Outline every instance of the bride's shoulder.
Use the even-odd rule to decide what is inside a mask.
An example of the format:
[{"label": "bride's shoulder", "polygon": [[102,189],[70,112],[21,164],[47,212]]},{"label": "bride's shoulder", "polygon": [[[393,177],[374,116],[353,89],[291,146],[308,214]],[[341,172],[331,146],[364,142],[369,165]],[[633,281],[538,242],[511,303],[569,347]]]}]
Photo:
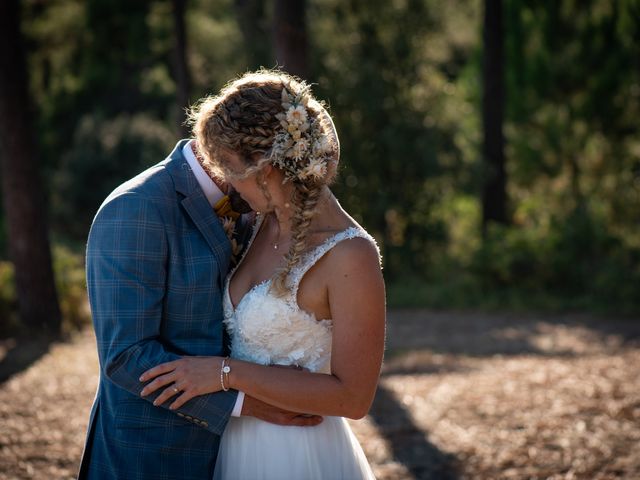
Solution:
[{"label": "bride's shoulder", "polygon": [[340,270],[346,268],[350,270],[362,262],[372,265],[379,269],[381,265],[380,250],[375,239],[350,215],[340,207],[336,200],[334,207],[324,220],[328,228],[321,229],[323,239],[318,241],[319,249],[324,252],[330,251],[327,259],[331,269],[336,268]]},{"label": "bride's shoulder", "polygon": [[358,235],[354,232],[335,245],[328,256],[323,272],[330,298],[346,298],[343,296],[355,296],[359,298],[373,298],[384,294],[384,282],[382,273],[381,258],[375,240],[363,230],[359,230]]},{"label": "bride's shoulder", "polygon": [[356,224],[345,229],[341,235],[342,237],[332,250],[330,257],[332,263],[341,270],[345,269],[349,270],[366,265],[373,266],[378,269],[381,264],[380,250],[374,238],[363,228],[360,225]]}]

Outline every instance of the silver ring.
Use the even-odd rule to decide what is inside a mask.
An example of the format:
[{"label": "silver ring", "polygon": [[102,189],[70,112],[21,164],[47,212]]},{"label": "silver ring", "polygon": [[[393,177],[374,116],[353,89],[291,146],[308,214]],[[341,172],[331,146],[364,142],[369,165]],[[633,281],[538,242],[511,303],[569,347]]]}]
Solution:
[{"label": "silver ring", "polygon": [[173,387],[173,391],[174,393],[178,393],[180,391],[177,387]]}]

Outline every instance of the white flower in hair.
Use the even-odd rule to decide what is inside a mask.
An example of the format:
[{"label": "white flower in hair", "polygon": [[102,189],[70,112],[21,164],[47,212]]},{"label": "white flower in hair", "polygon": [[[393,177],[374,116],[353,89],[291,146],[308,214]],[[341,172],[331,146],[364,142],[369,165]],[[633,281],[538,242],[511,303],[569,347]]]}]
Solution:
[{"label": "white flower in hair", "polygon": [[326,175],[327,170],[327,166],[323,159],[315,158],[300,172],[299,177],[304,180],[309,178],[320,179]]},{"label": "white flower in hair", "polygon": [[312,148],[314,155],[321,155],[331,153],[333,148],[329,140],[326,136],[322,136],[314,141]]},{"label": "white flower in hair", "polygon": [[309,141],[307,138],[301,138],[296,141],[296,147],[302,151],[302,152],[306,152],[310,146]]},{"label": "white flower in hair", "polygon": [[284,113],[279,113],[274,116],[279,120],[279,121],[282,127],[286,130],[288,127],[289,126],[287,121],[286,118],[286,114]]},{"label": "white flower in hair", "polygon": [[307,121],[308,115],[306,110],[303,105],[292,105],[287,111],[286,115],[286,119],[290,125],[295,125],[296,127],[303,124]]},{"label": "white flower in hair", "polygon": [[296,141],[291,149],[291,157],[296,160],[301,160],[308,148],[309,144],[308,140],[304,138],[300,138],[300,139]]},{"label": "white flower in hair", "polygon": [[283,88],[281,96],[281,103],[283,111],[275,115],[282,129],[275,136],[270,155],[270,160],[272,164],[282,169],[285,174],[284,182],[291,180],[298,180],[319,179],[326,175],[328,166],[334,147],[327,135],[320,119],[312,116],[308,108],[312,98],[309,93],[309,87],[305,87],[295,95],[289,92],[288,88]]},{"label": "white flower in hair", "polygon": [[293,140],[296,141],[300,140],[301,139],[302,133],[299,129],[295,128],[288,132],[290,133]]}]

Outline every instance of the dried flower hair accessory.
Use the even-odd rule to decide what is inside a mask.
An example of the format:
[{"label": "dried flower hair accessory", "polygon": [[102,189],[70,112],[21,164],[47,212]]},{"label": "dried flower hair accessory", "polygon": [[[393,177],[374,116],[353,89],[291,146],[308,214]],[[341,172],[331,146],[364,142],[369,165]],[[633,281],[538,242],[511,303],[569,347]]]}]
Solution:
[{"label": "dried flower hair accessory", "polygon": [[283,87],[281,96],[283,112],[276,115],[283,129],[276,134],[269,159],[272,164],[280,168],[285,174],[285,180],[296,180],[304,182],[313,182],[321,179],[326,175],[329,163],[335,153],[333,145],[327,137],[320,118],[310,116],[308,110],[310,98],[309,91],[309,86],[305,86],[297,95],[291,94],[287,89]]}]

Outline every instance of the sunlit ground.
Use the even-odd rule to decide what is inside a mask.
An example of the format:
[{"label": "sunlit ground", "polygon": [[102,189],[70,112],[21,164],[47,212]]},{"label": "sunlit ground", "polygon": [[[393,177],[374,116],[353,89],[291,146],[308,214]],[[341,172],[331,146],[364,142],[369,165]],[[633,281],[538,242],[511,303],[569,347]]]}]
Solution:
[{"label": "sunlit ground", "polygon": [[[379,479],[494,479],[579,479],[640,478],[640,322],[633,320],[605,320],[582,316],[543,317],[405,311],[389,314],[388,351],[379,391],[370,415],[362,421],[351,422]],[[25,368],[0,385],[0,478],[66,479],[74,477],[82,449],[89,410],[98,380],[94,338],[88,330],[68,343],[50,345],[48,353],[43,345],[22,345],[6,341],[0,344],[0,371],[6,371],[12,363]]]}]

